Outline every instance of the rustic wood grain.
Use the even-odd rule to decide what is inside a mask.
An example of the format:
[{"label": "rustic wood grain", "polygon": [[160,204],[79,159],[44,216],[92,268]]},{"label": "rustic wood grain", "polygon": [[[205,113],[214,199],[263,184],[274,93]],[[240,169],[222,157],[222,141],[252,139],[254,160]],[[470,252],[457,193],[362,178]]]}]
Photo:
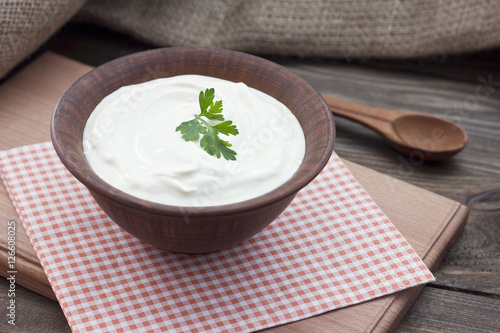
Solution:
[{"label": "rustic wood grain", "polygon": [[[466,96],[475,96],[475,89],[481,84],[477,77],[487,78],[490,73],[493,82],[500,82],[500,49],[483,54],[411,60],[363,60],[349,63],[343,60],[270,58],[294,70],[322,92],[341,98],[374,106],[425,112],[442,116],[447,114],[466,128],[470,138],[469,144],[464,151],[448,162],[433,164],[412,165],[403,159],[374,133],[358,124],[337,118],[337,135],[336,150],[342,157],[464,203],[468,202],[469,196],[481,189],[500,183],[500,140],[498,136],[500,123],[500,87],[494,86],[494,90],[488,98],[479,101],[479,106],[474,110],[465,104]],[[435,274],[438,280],[434,285],[442,289],[434,293],[434,287],[426,287],[395,332],[447,332],[451,326],[457,332],[496,331],[490,324],[500,317],[498,296],[500,291],[500,251],[499,210],[483,210],[472,207],[467,226],[458,241],[445,258]],[[95,66],[123,55],[147,49],[151,47],[124,35],[85,25],[69,25],[61,30],[43,49],[50,49],[90,65]],[[58,316],[61,310],[43,311],[58,303],[42,298],[43,302],[29,302],[29,311],[35,315],[42,313],[37,319],[42,326],[44,322],[61,321],[65,325],[65,319]],[[37,295],[21,287],[19,293],[25,299],[37,299]],[[0,282],[0,293],[6,294],[7,282],[3,278]],[[37,332],[23,327],[18,327],[19,332]],[[498,199],[490,196],[490,204],[498,204]],[[483,320],[469,320],[476,315]],[[451,316],[455,322],[447,324]]]},{"label": "rustic wood grain", "polygon": [[[451,245],[466,220],[467,210],[462,206],[451,200],[406,184],[390,177],[346,161],[348,166],[361,183],[410,242],[414,248],[429,266],[435,268]],[[394,327],[422,288],[418,287],[406,291],[337,311],[332,312],[306,320],[275,328],[279,331],[293,329],[312,328],[318,331],[328,331],[332,325],[340,329],[362,332],[366,331],[383,332]],[[45,54],[39,59],[45,70],[39,71],[38,60],[19,74],[20,80],[15,76],[12,84],[8,81],[1,87],[0,92],[8,93],[17,90],[24,80],[36,82],[46,80],[52,81],[52,86],[45,86],[40,92],[38,99],[43,100],[42,105],[56,103],[57,99],[49,94],[51,87],[68,85],[66,81],[59,81],[60,77],[75,77],[89,68],[52,54]],[[28,244],[18,243],[18,282],[49,297],[54,298],[44,276],[40,280],[40,269],[37,265],[32,248]],[[27,114],[40,120],[49,119],[53,109],[46,107],[39,110],[30,106],[34,103],[29,91],[21,92],[17,99],[5,102],[2,109],[4,115],[15,114],[18,109],[29,110],[36,109],[36,112]],[[66,70],[62,73],[46,70],[49,68],[58,68],[61,63]],[[34,126],[40,122],[27,117],[26,122]],[[18,239],[24,239],[23,230],[18,227]],[[426,228],[416,228],[413,222],[419,221]],[[31,72],[31,68],[35,69],[32,77],[26,77],[27,73]],[[400,202],[394,204],[397,197]],[[29,262],[23,258],[31,258]]]},{"label": "rustic wood grain", "polygon": [[[453,199],[465,204],[472,203],[469,221],[462,236],[445,259],[436,273],[438,285],[447,286],[462,290],[482,292],[499,295],[500,283],[500,209],[487,210],[483,208],[499,205],[500,200],[491,184],[500,183],[500,103],[500,74],[491,71],[492,84],[486,85],[481,81],[472,82],[456,81],[438,77],[411,73],[330,62],[325,62],[320,65],[294,60],[282,60],[284,65],[307,80],[320,92],[348,100],[377,107],[424,112],[435,115],[447,117],[463,126],[469,135],[469,143],[464,151],[448,161],[437,163],[423,163],[417,160],[411,161],[392,149],[374,133],[358,124],[336,117],[337,131],[336,151],[340,156]],[[486,199],[475,203],[470,201],[483,191]],[[486,97],[476,98],[476,89],[482,94],[491,93]],[[483,72],[483,78],[489,83],[488,74]],[[470,103],[477,100],[477,104]]]},{"label": "rustic wood grain", "polygon": [[[411,244],[415,250],[431,268],[435,269],[453,242],[466,221],[468,211],[465,207],[453,201],[402,182],[353,163],[345,161],[349,168],[382,209]],[[383,332],[394,328],[423,287],[417,287],[402,292],[344,309],[276,328],[278,330],[298,329],[308,327],[327,332],[334,323],[336,328],[362,332],[366,331]],[[83,72],[87,71],[88,67],[51,53],[42,56],[12,79],[13,83],[7,82],[0,87],[0,92],[7,94],[12,91],[17,91],[24,80],[31,82],[49,81],[53,84],[39,89],[38,99],[43,101],[42,105],[51,104],[55,105],[58,97],[51,95],[51,88],[68,86],[67,77],[75,78]],[[17,282],[54,300],[55,298],[29,244],[18,243],[17,252]],[[31,97],[30,91],[20,91],[18,98],[4,103],[1,109],[4,115],[17,114],[17,110],[34,110],[25,121],[33,127],[51,116],[53,107],[37,109],[31,106],[37,104]],[[25,239],[22,227],[18,226],[17,235],[20,240]],[[6,233],[0,239],[0,247],[5,247]],[[425,228],[415,227],[414,222],[420,222]],[[65,67],[65,72],[54,71],[60,67]],[[6,261],[0,261],[0,267],[4,267]],[[1,201],[8,204],[8,199],[4,197]],[[24,122],[23,126],[30,127]],[[33,73],[32,77],[27,75]]]},{"label": "rustic wood grain", "polygon": [[467,54],[453,55],[438,55],[429,57],[413,59],[400,59],[396,61],[393,59],[378,59],[354,60],[357,64],[361,64],[366,67],[371,67],[402,71],[402,72],[423,73],[429,76],[434,76],[459,81],[476,82],[478,76],[493,73],[497,78],[500,73],[500,63],[498,60],[500,57],[500,49],[494,49],[481,52]]},{"label": "rustic wood grain", "polygon": [[[44,116],[54,108],[56,102],[66,89],[74,80],[88,71],[91,67],[80,64],[77,68],[73,67],[76,62],[54,54],[53,58],[41,57],[29,67],[29,71],[22,70],[10,79],[8,87],[3,86],[0,92],[0,124],[3,124],[0,139],[0,146],[2,150],[16,147],[22,145],[35,143],[50,140],[49,130],[50,117]],[[17,283],[26,287],[37,290],[44,296],[55,299],[53,292],[34,252],[28,251],[16,254],[16,262],[25,269],[17,274],[16,279]],[[2,221],[16,221],[16,248],[29,248],[31,245],[22,227],[12,204],[4,200],[0,200],[0,217]],[[7,256],[4,245],[0,245],[0,261],[4,265],[7,261]],[[53,59],[65,59],[58,68],[51,68]],[[0,197],[6,198],[7,194],[4,186],[0,181]],[[2,106],[8,105],[23,112],[7,112]],[[6,240],[7,224],[0,232],[2,238]],[[26,101],[24,91],[30,91],[31,100]],[[55,86],[51,80],[57,76],[61,82]],[[40,78],[36,81],[30,80],[31,75]],[[33,126],[34,122],[37,126]]]},{"label": "rustic wood grain", "polygon": [[492,317],[492,313],[500,313],[500,302],[495,298],[484,297],[457,292],[451,293],[449,291],[436,288],[426,288],[419,297],[420,301],[415,303],[410,313],[403,319],[398,328],[398,333],[409,332],[464,332],[485,333],[498,332],[500,329],[500,316]]},{"label": "rustic wood grain", "polygon": [[71,330],[58,303],[45,297],[20,286],[16,286],[16,326],[8,325],[6,321],[6,311],[3,306],[11,300],[7,295],[8,287],[6,279],[2,279],[0,283],[0,303],[2,306],[0,325],[0,332],[33,333],[70,333]]}]

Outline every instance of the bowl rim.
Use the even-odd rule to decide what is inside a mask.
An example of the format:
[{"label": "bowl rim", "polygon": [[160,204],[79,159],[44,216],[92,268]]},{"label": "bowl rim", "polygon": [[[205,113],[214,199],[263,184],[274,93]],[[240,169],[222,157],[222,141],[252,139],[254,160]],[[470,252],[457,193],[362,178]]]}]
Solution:
[{"label": "bowl rim", "polygon": [[[50,132],[52,143],[59,158],[71,174],[91,191],[107,198],[107,199],[132,208],[154,214],[165,216],[177,216],[181,214],[188,219],[192,216],[223,216],[255,210],[275,203],[297,193],[314,179],[325,167],[333,152],[336,134],[334,118],[327,104],[322,97],[320,93],[302,78],[286,68],[269,60],[247,53],[231,50],[217,48],[195,47],[168,47],[142,51],[117,58],[94,68],[75,81],[60,98],[51,117]],[[258,63],[283,71],[312,93],[317,101],[321,105],[327,119],[327,130],[329,134],[325,139],[325,148],[316,164],[298,181],[290,183],[295,174],[281,185],[267,193],[247,200],[223,205],[209,206],[179,206],[163,204],[136,197],[112,186],[100,177],[90,168],[93,173],[92,177],[82,172],[76,163],[67,157],[69,147],[63,146],[58,138],[58,130],[55,125],[61,109],[67,101],[69,95],[91,76],[99,72],[128,61],[133,61],[145,55],[153,54],[158,52],[202,52],[226,54],[230,56],[250,59]],[[118,195],[110,195],[109,188],[113,188]]]}]

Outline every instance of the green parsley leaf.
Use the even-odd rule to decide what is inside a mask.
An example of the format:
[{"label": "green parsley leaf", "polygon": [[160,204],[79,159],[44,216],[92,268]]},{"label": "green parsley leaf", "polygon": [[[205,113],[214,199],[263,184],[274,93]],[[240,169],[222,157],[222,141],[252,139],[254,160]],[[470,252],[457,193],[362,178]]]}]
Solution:
[{"label": "green parsley leaf", "polygon": [[[194,119],[182,123],[175,129],[182,134],[182,138],[186,141],[197,141],[201,134],[200,146],[209,154],[218,158],[222,156],[227,160],[236,160],[237,153],[233,150],[229,148],[232,144],[219,138],[219,133],[227,136],[240,134],[237,128],[231,121],[225,121],[224,116],[221,114],[223,110],[223,105],[222,101],[214,101],[215,95],[215,89],[211,88],[199,93],[200,114],[196,115]],[[209,120],[222,122],[215,125],[209,123],[201,117],[204,117]]]},{"label": "green parsley leaf", "polygon": [[211,113],[221,113],[223,109],[222,101],[217,101],[212,104],[211,105],[209,111]]},{"label": "green parsley leaf", "polygon": [[182,122],[176,129],[176,131],[180,131],[182,135],[182,138],[186,141],[197,141],[199,138],[199,134],[203,134],[206,133],[206,128],[201,124],[199,120],[195,118],[195,119],[188,121]]},{"label": "green parsley leaf", "polygon": [[216,120],[223,121],[224,119],[223,115],[221,114],[215,114],[207,113],[203,115],[208,119],[212,120]]},{"label": "green parsley leaf", "polygon": [[229,142],[222,140],[218,137],[218,132],[213,127],[208,129],[207,133],[204,135],[200,142],[200,146],[209,154],[218,158],[222,156],[227,160],[236,160],[236,152],[228,147],[233,146]]},{"label": "green parsley leaf", "polygon": [[213,126],[219,133],[229,136],[227,135],[236,135],[240,133],[235,125],[232,125],[232,121],[226,121]]},{"label": "green parsley leaf", "polygon": [[211,88],[212,89],[206,89],[205,93],[204,94],[202,90],[200,93],[199,96],[199,102],[201,110],[201,114],[205,113],[210,105],[211,105],[213,100],[215,96],[215,89]]}]

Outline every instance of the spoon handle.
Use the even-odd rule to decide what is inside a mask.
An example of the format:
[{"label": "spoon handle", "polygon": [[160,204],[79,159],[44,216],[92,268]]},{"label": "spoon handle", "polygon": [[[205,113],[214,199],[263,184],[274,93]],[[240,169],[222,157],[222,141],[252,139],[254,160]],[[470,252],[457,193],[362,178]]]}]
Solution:
[{"label": "spoon handle", "polygon": [[368,106],[342,100],[334,98],[330,96],[323,95],[324,98],[331,110],[333,114],[353,120],[377,131],[387,133],[390,129],[390,125],[392,121],[406,113],[405,111],[397,111],[373,107]]}]

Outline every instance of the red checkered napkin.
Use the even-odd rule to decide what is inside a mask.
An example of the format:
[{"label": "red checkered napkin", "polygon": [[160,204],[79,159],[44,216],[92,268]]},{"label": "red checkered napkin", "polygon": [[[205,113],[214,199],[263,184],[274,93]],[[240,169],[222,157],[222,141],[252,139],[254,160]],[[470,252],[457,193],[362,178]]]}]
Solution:
[{"label": "red checkered napkin", "polygon": [[236,247],[215,253],[202,255],[175,254],[153,248],[128,234],[111,221],[98,207],[86,189],[66,171],[49,142],[0,152],[1,176],[34,248],[71,327],[74,332],[100,331],[104,332],[217,331],[252,331],[297,320],[394,292],[434,280],[433,276],[411,247],[354,178],[334,153],[327,166],[317,178],[299,193],[294,201],[280,217],[256,236]]}]

